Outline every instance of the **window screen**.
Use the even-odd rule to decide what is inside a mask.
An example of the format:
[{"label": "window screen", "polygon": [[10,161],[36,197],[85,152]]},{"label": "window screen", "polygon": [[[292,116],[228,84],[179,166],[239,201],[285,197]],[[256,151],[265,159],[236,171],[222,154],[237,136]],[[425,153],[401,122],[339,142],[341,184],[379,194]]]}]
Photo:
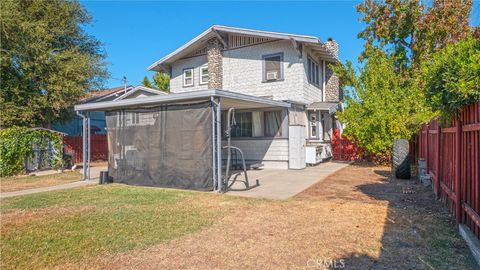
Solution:
[{"label": "window screen", "polygon": [[318,116],[317,112],[309,112],[309,137],[312,138],[318,138]]},{"label": "window screen", "polygon": [[274,81],[278,80],[283,79],[282,68],[283,55],[281,54],[277,54],[273,55],[265,56],[263,57],[264,63],[264,71],[263,78],[264,76],[264,81]]},{"label": "window screen", "polygon": [[204,84],[208,83],[209,78],[208,67],[201,67],[200,70],[200,84]]},{"label": "window screen", "polygon": [[235,115],[236,125],[233,127],[232,132],[232,137],[252,137],[252,113],[250,112],[236,112]]},{"label": "window screen", "polygon": [[309,82],[313,84],[318,86],[322,86],[323,84],[323,74],[322,67],[312,59],[308,56],[307,63],[307,74]]},{"label": "window screen", "polygon": [[268,111],[264,113],[265,119],[265,136],[268,137],[273,137],[281,135],[281,128],[280,130],[282,118],[281,117],[281,112],[279,111]]},{"label": "window screen", "polygon": [[184,82],[184,86],[192,86],[193,84],[193,69],[185,69],[183,75]]}]

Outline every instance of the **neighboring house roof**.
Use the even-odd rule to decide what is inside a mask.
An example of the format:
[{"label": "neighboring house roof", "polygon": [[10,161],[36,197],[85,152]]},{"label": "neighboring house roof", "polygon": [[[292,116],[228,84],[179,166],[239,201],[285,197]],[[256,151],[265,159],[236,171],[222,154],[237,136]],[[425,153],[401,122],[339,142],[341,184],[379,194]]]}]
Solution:
[{"label": "neighboring house roof", "polygon": [[104,111],[125,108],[148,106],[156,105],[160,104],[179,103],[200,100],[208,100],[211,98],[221,98],[221,106],[225,108],[233,107],[240,108],[247,108],[278,107],[284,107],[288,108],[292,105],[287,102],[273,100],[250,95],[243,94],[235,92],[222,90],[210,89],[212,90],[202,90],[169,94],[165,95],[152,96],[144,98],[119,100],[75,105],[75,111]]},{"label": "neighboring house roof", "polygon": [[155,95],[167,95],[169,94],[160,90],[150,88],[143,86],[137,86],[135,87],[126,93],[112,100],[120,100],[125,99],[131,97],[136,94],[144,93],[148,96]]},{"label": "neighboring house roof", "polygon": [[214,25],[199,35],[164,57],[154,63],[148,67],[148,70],[161,71],[165,71],[166,70],[165,66],[195,51],[200,46],[206,45],[207,41],[214,37],[218,38],[223,42],[225,47],[228,48],[228,44],[224,40],[224,34],[234,34],[275,39],[276,40],[288,40],[292,41],[293,45],[298,48],[298,42],[307,45],[323,57],[331,61],[338,61],[338,57],[335,52],[319,39],[319,38],[311,36],[285,33],[273,32],[224,26]]},{"label": "neighboring house roof", "polygon": [[36,128],[32,128],[32,130],[42,130],[51,132],[58,133],[63,136],[67,135],[67,133],[61,132],[56,130],[40,127],[34,127]]},{"label": "neighboring house roof", "polygon": [[141,92],[147,93],[147,95],[160,95],[167,94],[165,92],[143,86],[137,86],[135,87],[130,85],[126,87],[122,86],[96,91],[88,92],[87,97],[82,100],[82,103],[92,103],[97,102],[117,100],[126,98],[131,96],[136,93]]},{"label": "neighboring house roof", "polygon": [[84,103],[96,102],[109,100],[110,99],[114,99],[124,94],[133,89],[133,86],[129,85],[130,86],[120,86],[101,90],[97,91],[91,91],[87,93],[85,98],[81,101]]}]

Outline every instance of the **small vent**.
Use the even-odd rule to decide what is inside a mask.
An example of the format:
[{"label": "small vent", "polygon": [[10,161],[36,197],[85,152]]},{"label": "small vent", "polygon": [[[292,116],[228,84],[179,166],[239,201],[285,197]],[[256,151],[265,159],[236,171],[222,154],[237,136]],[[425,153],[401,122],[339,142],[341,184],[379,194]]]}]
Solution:
[{"label": "small vent", "polygon": [[228,38],[228,43],[230,48],[236,48],[240,47],[245,46],[271,41],[273,39],[259,37],[255,37],[240,35],[229,35]]}]

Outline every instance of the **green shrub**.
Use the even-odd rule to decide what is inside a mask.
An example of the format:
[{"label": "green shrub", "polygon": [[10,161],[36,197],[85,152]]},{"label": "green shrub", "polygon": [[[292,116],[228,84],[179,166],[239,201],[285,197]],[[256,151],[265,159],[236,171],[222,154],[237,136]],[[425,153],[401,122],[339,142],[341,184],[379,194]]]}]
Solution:
[{"label": "green shrub", "polygon": [[[55,152],[58,153],[62,153],[62,138],[60,134],[51,131],[38,129],[33,129],[25,127],[19,127],[16,126],[0,130],[0,177],[14,175],[22,172],[24,169],[25,158],[29,158],[33,157],[35,144],[41,148],[46,148],[49,141],[51,141]],[[53,164],[54,167],[60,166],[62,162],[61,155],[59,159],[54,159]]]},{"label": "green shrub", "polygon": [[480,40],[471,37],[457,43],[447,45],[446,47],[433,55],[431,61],[427,61],[423,64],[421,73],[425,79],[425,89],[429,104],[436,111],[446,118],[451,118],[456,111],[468,105],[480,100]]},{"label": "green shrub", "polygon": [[352,63],[348,61],[346,65],[333,67],[343,80],[343,86],[346,87],[345,111],[338,114],[340,121],[346,125],[344,131],[346,136],[356,141],[365,152],[377,156],[389,156],[395,139],[411,138],[417,131],[421,124],[431,119],[432,115],[426,102],[423,91],[408,77],[406,72],[402,72],[395,65],[395,59],[378,49],[372,49],[358,72],[354,69]]}]

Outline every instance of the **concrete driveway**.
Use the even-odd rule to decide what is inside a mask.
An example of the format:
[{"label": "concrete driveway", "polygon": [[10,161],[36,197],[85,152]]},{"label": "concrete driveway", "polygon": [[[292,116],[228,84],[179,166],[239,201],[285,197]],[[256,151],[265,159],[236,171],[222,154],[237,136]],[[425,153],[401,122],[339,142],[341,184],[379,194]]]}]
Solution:
[{"label": "concrete driveway", "polygon": [[[254,170],[247,171],[250,185],[251,186],[255,185],[257,179],[260,185],[245,191],[244,177],[242,172],[231,187],[236,190],[230,190],[225,194],[237,196],[261,198],[276,199],[284,200],[294,196],[316,183],[323,181],[328,176],[349,165],[351,163],[345,162],[327,162],[301,170],[276,170],[272,169]],[[231,180],[235,177],[232,175]]]}]

